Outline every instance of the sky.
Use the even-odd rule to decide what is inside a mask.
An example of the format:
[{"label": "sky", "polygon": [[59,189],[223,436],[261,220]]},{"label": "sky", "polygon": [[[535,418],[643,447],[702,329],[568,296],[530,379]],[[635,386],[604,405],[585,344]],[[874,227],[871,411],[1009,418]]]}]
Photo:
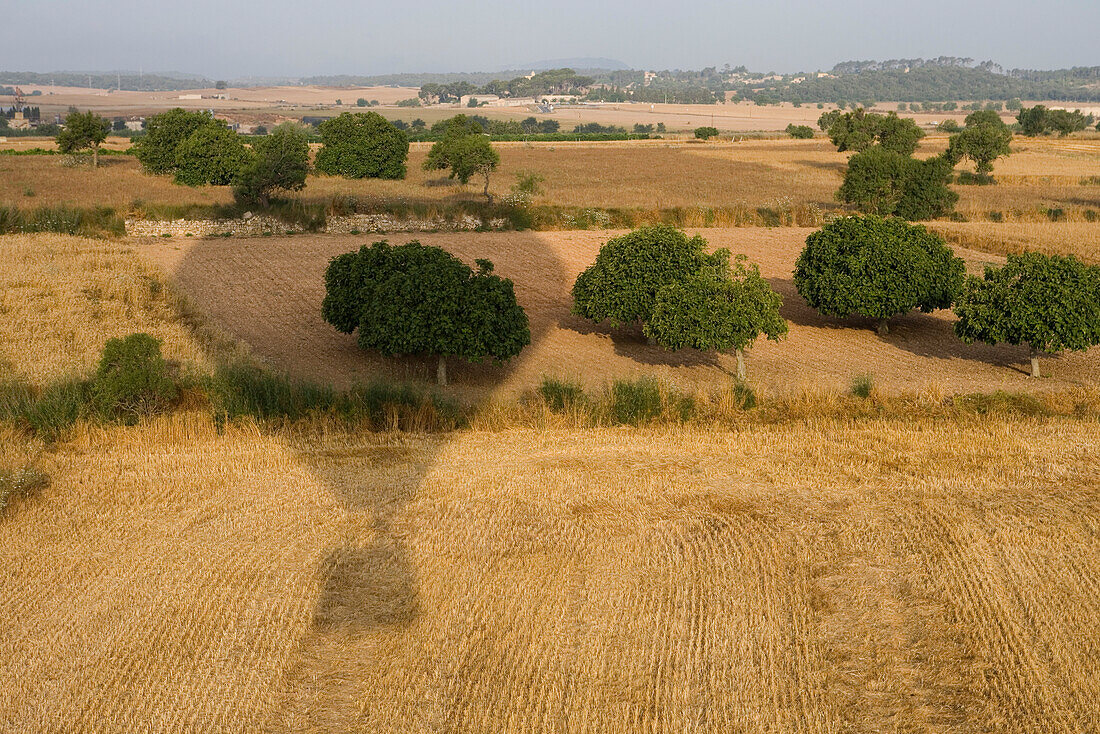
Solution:
[{"label": "sky", "polygon": [[5,0],[0,19],[0,71],[129,70],[190,72],[213,78],[480,71],[520,68],[538,60],[577,57],[610,57],[636,69],[693,69],[728,64],[756,71],[796,72],[826,69],[843,60],[955,56],[994,60],[1007,68],[1055,68],[1100,65],[1100,0],[1049,0],[1043,4],[1018,0],[923,0],[904,2],[881,0],[676,2],[560,0],[554,2],[421,0],[390,2],[335,0],[311,3],[300,0],[192,0],[168,3],[157,0]]}]

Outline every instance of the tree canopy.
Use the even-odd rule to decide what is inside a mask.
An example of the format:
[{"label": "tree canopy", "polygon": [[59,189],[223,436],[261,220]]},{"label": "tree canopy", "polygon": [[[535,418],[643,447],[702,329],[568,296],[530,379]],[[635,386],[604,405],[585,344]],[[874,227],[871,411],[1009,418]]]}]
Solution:
[{"label": "tree canopy", "polygon": [[288,122],[277,126],[253,143],[254,156],[238,175],[234,190],[234,198],[243,203],[255,203],[266,207],[273,193],[277,191],[296,191],[304,189],[309,168],[309,145],[305,131],[298,125]]},{"label": "tree canopy", "polygon": [[175,182],[191,186],[214,185],[229,185],[235,183],[239,175],[252,162],[252,153],[243,143],[236,132],[221,124],[203,125],[196,129],[176,147]]},{"label": "tree canopy", "polygon": [[458,180],[463,184],[467,184],[472,176],[479,174],[484,177],[484,194],[491,203],[492,197],[488,190],[491,174],[499,164],[499,155],[492,147],[487,137],[480,132],[480,124],[461,115],[451,119],[442,139],[433,144],[423,164],[424,170],[449,170],[449,177]]},{"label": "tree canopy", "polygon": [[376,112],[359,113],[345,112],[334,118],[324,121],[319,127],[322,145],[316,156],[315,167],[321,172],[353,179],[366,178],[401,179],[405,177],[409,143],[407,135]]},{"label": "tree canopy", "polygon": [[656,304],[657,293],[665,286],[697,273],[706,265],[719,266],[728,260],[729,252],[721,250],[713,254],[706,254],[706,241],[698,236],[689,238],[684,232],[668,225],[654,225],[640,228],[604,243],[595,262],[579,275],[573,286],[573,313],[596,322],[607,320],[614,326],[638,321],[649,322]]},{"label": "tree canopy", "polygon": [[111,128],[110,121],[101,117],[90,110],[85,113],[74,111],[69,113],[65,120],[64,126],[57,136],[58,149],[63,153],[70,153],[89,148],[93,150],[93,166],[98,167],[98,153],[100,145],[104,142]]},{"label": "tree canopy", "polygon": [[1013,135],[995,111],[976,111],[966,117],[964,129],[950,137],[947,155],[952,161],[953,165],[962,158],[968,158],[975,163],[977,176],[989,179],[993,169],[993,163],[997,158],[1011,154],[1010,143]]},{"label": "tree canopy", "polygon": [[157,174],[173,172],[177,166],[177,147],[195,131],[202,127],[212,127],[222,125],[207,111],[190,112],[178,107],[168,111],[147,117],[145,134],[134,143],[133,151],[146,172]]},{"label": "tree canopy", "polygon": [[918,225],[911,225],[899,219],[874,216],[860,217],[840,217],[809,236],[795,267],[794,282],[798,291],[810,306],[823,314],[842,318],[857,315],[876,320],[880,333],[886,333],[889,319],[916,309],[926,312],[950,307],[963,282],[964,262],[955,256],[939,236]]},{"label": "tree canopy", "polygon": [[776,342],[788,333],[788,325],[780,314],[781,298],[760,275],[757,265],[746,263],[745,256],[739,255],[731,265],[725,259],[719,264],[708,265],[682,279],[670,282],[658,291],[652,315],[642,328],[645,335],[667,349],[674,350],[688,347],[706,351],[734,351],[737,359],[737,378],[745,379],[744,352],[761,335]]},{"label": "tree canopy", "polygon": [[437,376],[441,384],[446,384],[446,359],[451,356],[478,363],[486,358],[501,362],[517,355],[531,340],[527,316],[516,301],[512,281],[493,275],[493,264],[487,260],[478,260],[476,272],[442,248],[421,245],[417,240],[396,247],[382,241],[333,258],[325,273],[326,294],[322,306],[322,318],[343,333],[358,331],[357,340],[361,348],[376,350],[385,355],[432,355],[440,357]]},{"label": "tree canopy", "polygon": [[876,145],[851,157],[843,182],[837,195],[839,200],[854,205],[864,213],[886,216],[895,215],[911,221],[936,218],[952,210],[959,196],[947,186],[952,178],[953,160],[946,155],[920,160]]},{"label": "tree canopy", "polygon": [[876,144],[885,149],[908,156],[914,153],[920,139],[924,137],[924,133],[911,118],[900,118],[894,111],[884,115],[868,112],[861,107],[851,112],[831,116],[827,113],[823,114],[818,123],[829,121],[828,134],[838,151],[849,151],[862,152]]},{"label": "tree canopy", "polygon": [[1004,267],[987,267],[983,278],[969,276],[957,300],[955,312],[959,318],[955,325],[955,333],[967,344],[977,341],[989,343],[1028,344],[1031,355],[1031,377],[1040,377],[1038,356],[1042,353],[1054,354],[1064,350],[1082,351],[1100,343],[1100,267],[1085,265],[1072,256],[1045,255],[1034,252],[1009,255]]}]

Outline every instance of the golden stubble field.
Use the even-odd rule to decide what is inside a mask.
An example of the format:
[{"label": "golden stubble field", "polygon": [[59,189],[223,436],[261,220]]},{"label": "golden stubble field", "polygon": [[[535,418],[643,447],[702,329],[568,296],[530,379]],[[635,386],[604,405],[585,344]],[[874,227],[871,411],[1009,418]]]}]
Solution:
[{"label": "golden stubble field", "polygon": [[[1037,383],[1025,378],[1026,347],[965,345],[954,336],[950,311],[898,317],[889,336],[878,337],[867,322],[856,319],[846,322],[820,316],[802,302],[791,281],[794,263],[811,229],[794,228],[695,229],[713,246],[748,255],[784,299],[783,314],[790,324],[789,338],[781,343],[760,342],[748,353],[749,378],[773,392],[811,388],[845,389],[857,375],[870,374],[883,390],[915,392],[930,386],[946,391],[1056,389],[1100,381],[1098,349],[1044,360],[1044,371],[1052,376]],[[245,240],[148,240],[134,246],[139,254],[165,270],[187,298],[221,328],[250,345],[256,355],[294,375],[344,385],[382,375],[391,379],[431,379],[435,363],[418,359],[387,359],[362,353],[351,336],[338,333],[320,319],[324,271],[331,257],[383,238],[382,236],[302,236]],[[452,370],[457,388],[479,396],[503,384],[514,391],[532,387],[545,375],[576,379],[593,388],[619,377],[653,374],[687,388],[726,385],[734,371],[732,356],[686,350],[674,353],[646,345],[640,334],[597,325],[570,314],[571,288],[577,274],[594,260],[601,244],[621,231],[389,235],[394,244],[414,239],[447,248],[468,262],[483,256],[494,261],[498,273],[514,280],[518,300],[527,312],[538,340],[506,369],[457,363]],[[984,264],[1002,262],[1000,257],[960,249],[972,272],[980,272]]]},{"label": "golden stubble field", "polygon": [[5,731],[326,732],[488,731],[1083,732],[1099,728],[1098,563],[1097,438],[1095,423],[985,420],[970,425],[892,422],[799,424],[731,431],[633,430],[468,432],[449,436],[327,434],[324,438],[270,435],[244,426],[217,433],[206,416],[181,416],[134,429],[83,429],[40,461],[52,485],[0,516],[0,720]]},{"label": "golden stubble field", "polygon": [[[1094,420],[985,418],[846,421],[820,418],[733,429],[470,430],[451,434],[350,434],[325,423],[273,431],[247,422],[219,428],[205,411],[184,411],[131,428],[78,425],[49,448],[12,426],[0,425],[0,471],[29,464],[49,476],[49,485],[10,503],[0,518],[0,731],[401,732],[415,731],[1078,732],[1100,728],[1095,702],[1100,695],[1098,497],[1100,436]],[[224,346],[212,328],[154,282],[163,277],[138,254],[146,245],[38,235],[0,238],[0,247],[19,256],[1,263],[4,369],[37,384],[93,368],[97,341],[139,329],[159,335],[170,358],[201,372]],[[260,281],[280,293],[279,259],[259,250]],[[538,252],[503,238],[516,264]],[[232,244],[309,247],[305,238]]]}]

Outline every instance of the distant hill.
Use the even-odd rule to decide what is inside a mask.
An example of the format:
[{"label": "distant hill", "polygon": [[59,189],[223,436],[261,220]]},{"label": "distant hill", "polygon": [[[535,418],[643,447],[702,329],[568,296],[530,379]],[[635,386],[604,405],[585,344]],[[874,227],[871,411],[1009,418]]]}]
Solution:
[{"label": "distant hill", "polygon": [[629,66],[618,60],[600,57],[578,57],[560,59],[546,60],[517,65],[516,69],[526,69],[530,71],[539,71],[563,68],[571,68],[578,72],[597,71],[613,71],[630,70]]}]

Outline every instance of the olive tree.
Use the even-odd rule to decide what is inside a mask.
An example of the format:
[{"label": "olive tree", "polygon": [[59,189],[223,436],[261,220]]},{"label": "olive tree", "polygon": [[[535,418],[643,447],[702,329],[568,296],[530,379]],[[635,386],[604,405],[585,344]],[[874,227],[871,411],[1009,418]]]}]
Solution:
[{"label": "olive tree", "polygon": [[275,127],[270,133],[258,139],[253,145],[254,157],[243,169],[238,176],[234,188],[234,197],[239,202],[268,206],[273,193],[277,191],[298,191],[304,189],[309,167],[309,148],[307,135],[300,126],[288,122]]},{"label": "olive tree", "polygon": [[100,146],[105,140],[111,128],[111,122],[90,111],[83,113],[73,111],[67,115],[63,128],[59,133],[56,140],[59,150],[63,153],[73,153],[77,151],[90,148],[93,152],[93,167],[98,167],[98,154]]},{"label": "olive tree", "polygon": [[396,247],[382,241],[333,258],[325,273],[326,294],[322,304],[322,318],[343,333],[356,332],[359,346],[388,355],[430,355],[438,357],[437,380],[441,386],[447,383],[446,359],[456,357],[475,363],[489,358],[500,363],[517,355],[532,340],[527,316],[516,300],[512,281],[493,274],[493,264],[487,260],[476,260],[476,271],[441,248],[422,245],[417,240]]},{"label": "olive tree", "polygon": [[794,283],[799,293],[811,307],[823,314],[842,318],[857,315],[873,319],[880,334],[887,334],[889,319],[916,309],[926,312],[950,307],[962,285],[964,274],[964,262],[954,255],[939,236],[918,225],[911,225],[899,219],[874,216],[860,217],[840,217],[809,236],[794,270]]},{"label": "olive tree", "polygon": [[727,262],[706,266],[685,278],[671,282],[658,291],[652,315],[644,327],[644,333],[663,347],[673,350],[689,347],[706,351],[735,351],[738,379],[745,379],[744,351],[761,335],[776,342],[786,335],[789,327],[779,312],[783,300],[761,276],[756,264],[746,264],[744,255],[736,257],[732,269]]},{"label": "olive tree", "polygon": [[366,178],[401,179],[405,177],[409,143],[407,135],[376,112],[358,113],[346,112],[322,123],[319,128],[322,145],[316,156],[315,166],[319,172],[355,179]]},{"label": "olive tree", "polygon": [[493,198],[489,191],[490,176],[499,164],[499,155],[492,147],[488,138],[484,134],[471,132],[465,125],[460,124],[449,126],[443,138],[433,144],[423,164],[424,170],[449,170],[449,177],[458,180],[464,185],[476,174],[482,176],[484,180],[483,194],[491,205]]},{"label": "olive tree", "polygon": [[977,175],[983,179],[990,179],[994,162],[997,158],[1011,154],[1010,144],[1012,133],[995,111],[978,111],[967,116],[964,129],[950,137],[947,155],[952,161],[953,165],[963,158],[969,158],[975,163]]},{"label": "olive tree", "polygon": [[601,248],[595,262],[578,276],[572,290],[573,302],[572,313],[599,323],[606,319],[613,327],[630,323],[646,324],[653,315],[658,292],[665,286],[696,274],[706,265],[719,266],[728,259],[728,252],[723,250],[709,255],[705,252],[706,241],[698,236],[689,238],[684,232],[668,225],[642,227],[605,243]]},{"label": "olive tree", "polygon": [[987,267],[983,278],[967,277],[954,309],[958,318],[954,331],[967,344],[977,341],[988,343],[1027,344],[1030,352],[1031,377],[1040,377],[1039,358],[1041,354],[1053,354],[1066,350],[1082,351],[1100,343],[1100,267],[1085,265],[1072,256],[1044,255],[1033,251],[1009,256],[1004,267]]}]

